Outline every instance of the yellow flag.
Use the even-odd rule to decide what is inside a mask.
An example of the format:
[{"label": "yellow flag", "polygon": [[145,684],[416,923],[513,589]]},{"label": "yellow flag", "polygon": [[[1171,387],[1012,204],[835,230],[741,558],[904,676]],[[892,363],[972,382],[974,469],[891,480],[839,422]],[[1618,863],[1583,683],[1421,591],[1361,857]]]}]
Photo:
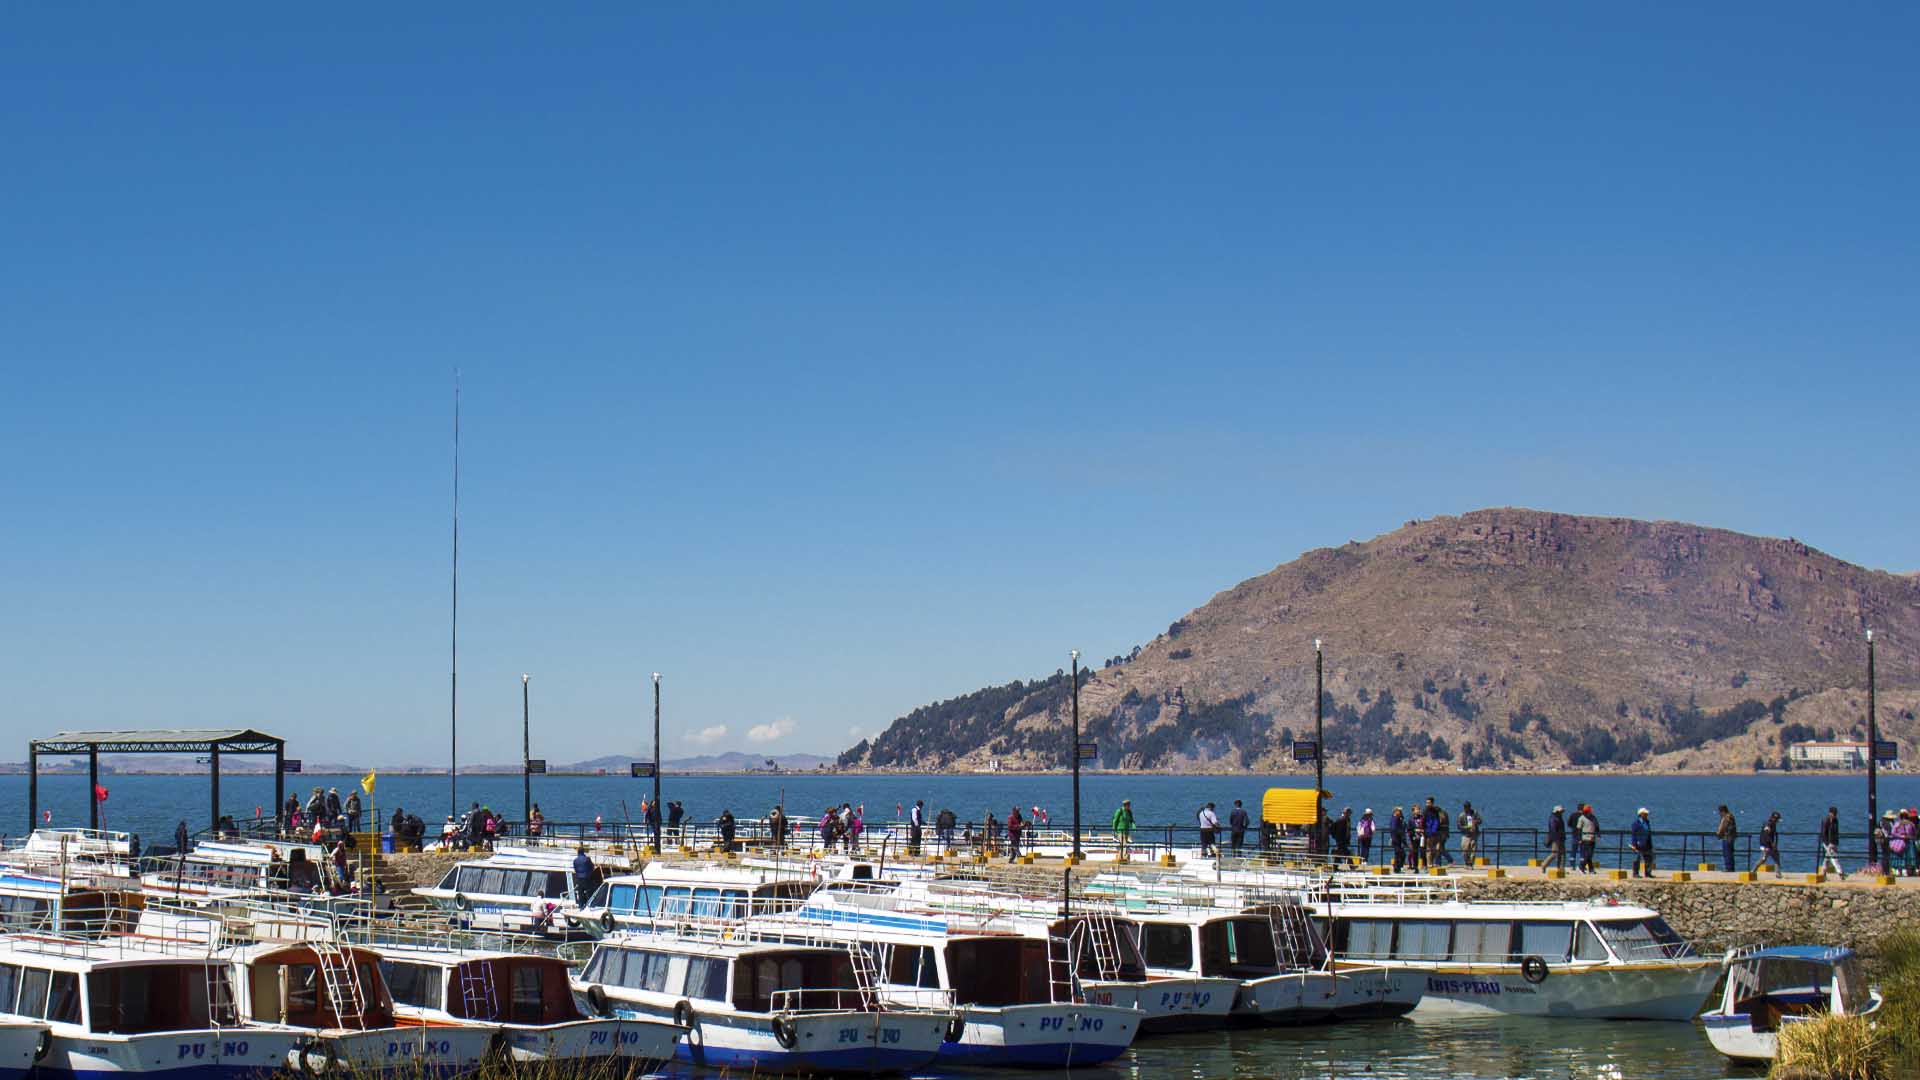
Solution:
[{"label": "yellow flag", "polygon": [[370,795],[374,793],[375,789],[376,772],[371,771],[360,781],[360,785],[363,791]]}]

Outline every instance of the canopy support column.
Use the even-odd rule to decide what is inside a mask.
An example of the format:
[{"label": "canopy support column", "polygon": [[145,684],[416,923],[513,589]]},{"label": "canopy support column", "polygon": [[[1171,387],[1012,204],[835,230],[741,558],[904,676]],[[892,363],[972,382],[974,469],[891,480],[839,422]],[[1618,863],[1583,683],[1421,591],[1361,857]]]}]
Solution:
[{"label": "canopy support column", "polygon": [[90,829],[99,830],[99,812],[100,808],[99,789],[98,756],[97,749],[90,748],[88,752],[89,776],[89,786],[88,795],[90,810]]},{"label": "canopy support column", "polygon": [[210,786],[211,808],[210,835],[218,835],[220,816],[220,749],[217,744],[210,749],[211,782]]}]

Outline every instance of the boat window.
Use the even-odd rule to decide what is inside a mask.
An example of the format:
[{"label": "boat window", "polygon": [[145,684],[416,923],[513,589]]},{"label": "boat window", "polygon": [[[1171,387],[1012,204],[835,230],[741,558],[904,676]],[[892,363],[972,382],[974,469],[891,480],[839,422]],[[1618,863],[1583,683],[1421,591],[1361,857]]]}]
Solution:
[{"label": "boat window", "polygon": [[1455,927],[1451,958],[1456,962],[1477,963],[1506,963],[1509,958],[1512,923],[1503,921],[1460,920]]},{"label": "boat window", "polygon": [[[183,1030],[209,1026],[207,993],[209,977],[218,985],[228,981],[224,968],[208,969],[198,964],[165,964],[95,970],[86,979],[90,1026],[94,1031],[133,1034]],[[217,1021],[222,1025],[232,1025],[236,1019],[229,1007]]]},{"label": "boat window", "polygon": [[21,969],[18,965],[0,964],[0,1013],[12,1013],[14,1008]]},{"label": "boat window", "polygon": [[44,970],[25,968],[21,977],[17,1013],[23,1017],[39,1018],[44,1016],[50,982],[49,973]]},{"label": "boat window", "polygon": [[634,904],[637,890],[635,886],[631,884],[612,885],[610,896],[605,902],[608,909],[614,912],[631,914],[634,910]]},{"label": "boat window", "polygon": [[724,959],[701,957],[688,958],[685,993],[689,997],[722,1002],[726,1000],[727,984],[727,963]]},{"label": "boat window", "polygon": [[693,915],[706,918],[717,918],[721,914],[719,901],[720,891],[716,888],[698,888],[693,891],[693,900],[690,910]]},{"label": "boat window", "polygon": [[1393,922],[1383,919],[1343,920],[1339,925],[1345,929],[1347,940],[1345,956],[1358,959],[1385,959],[1391,956]]},{"label": "boat window", "polygon": [[1226,941],[1228,963],[1237,968],[1253,967],[1260,968],[1277,967],[1276,944],[1271,924],[1266,918],[1230,920],[1227,925]]},{"label": "boat window", "polygon": [[1187,971],[1193,968],[1192,928],[1183,924],[1145,923],[1143,927],[1143,950],[1148,966],[1152,967]]},{"label": "boat window", "polygon": [[56,972],[52,974],[50,997],[46,1017],[49,1021],[78,1024],[81,1018],[79,984],[79,974],[72,972]]},{"label": "boat window", "polygon": [[748,917],[750,913],[749,901],[747,891],[740,889],[726,889],[722,894],[724,898],[723,909],[723,917],[729,919],[740,919]]},{"label": "boat window", "polygon": [[457,866],[448,871],[437,887],[444,890],[453,890],[458,891],[458,884],[461,879],[464,868]]},{"label": "boat window", "polygon": [[614,948],[601,948],[595,952],[584,973],[586,981],[614,985],[623,985],[623,977],[627,954],[626,950]]},{"label": "boat window", "polygon": [[667,985],[669,970],[673,957],[669,954],[645,950],[629,951],[620,985],[630,988],[657,992],[664,991]]},{"label": "boat window", "polygon": [[1641,962],[1668,958],[1667,946],[1656,938],[1652,928],[1643,920],[1614,920],[1594,923],[1602,939],[1623,962]]},{"label": "boat window", "polygon": [[1865,1010],[1870,1004],[1870,989],[1858,963],[1854,958],[1847,958],[1834,969],[1835,989],[1833,1003],[1846,1013],[1857,1014]]},{"label": "boat window", "polygon": [[1452,923],[1442,920],[1423,920],[1409,919],[1399,921],[1393,955],[1394,959],[1427,960],[1440,960],[1449,957]]},{"label": "boat window", "polygon": [[642,886],[638,892],[636,899],[635,913],[651,917],[660,913],[662,908],[663,890],[661,886]]},{"label": "boat window", "polygon": [[496,895],[505,892],[504,883],[505,871],[497,868],[483,868],[479,878],[479,883],[474,891],[479,893]]},{"label": "boat window", "polygon": [[563,871],[547,871],[544,876],[544,887],[541,895],[550,899],[566,898],[569,894],[569,885],[568,874]]},{"label": "boat window", "polygon": [[665,888],[659,907],[660,914],[668,917],[688,914],[691,902],[691,889],[682,885]]},{"label": "boat window", "polygon": [[289,1014],[299,1012],[310,1012],[318,1007],[317,969],[312,965],[289,964],[284,968],[287,991],[287,1010]]},{"label": "boat window", "polygon": [[1579,926],[1573,957],[1574,961],[1604,961],[1608,958],[1606,950],[1599,937],[1589,923],[1581,922]]},{"label": "boat window", "polygon": [[938,988],[938,977],[936,967],[936,958],[932,949],[926,946],[895,944],[891,948],[887,972],[887,982],[896,985],[929,988]]},{"label": "boat window", "polygon": [[396,962],[382,959],[380,968],[394,1002],[421,1008],[438,1010],[443,1008],[443,988],[440,968],[428,965]]},{"label": "boat window", "polygon": [[526,1024],[537,1024],[546,1022],[542,989],[542,969],[538,964],[522,963],[512,967],[511,982],[511,1011],[510,1022]]},{"label": "boat window", "polygon": [[1520,957],[1537,956],[1550,963],[1565,962],[1569,956],[1573,933],[1573,924],[1565,922],[1522,922],[1520,926],[1517,953]]},{"label": "boat window", "polygon": [[1693,957],[1698,955],[1691,945],[1680,937],[1662,918],[1655,916],[1645,921],[1643,925],[1648,934],[1661,945],[1664,955],[1670,958]]}]

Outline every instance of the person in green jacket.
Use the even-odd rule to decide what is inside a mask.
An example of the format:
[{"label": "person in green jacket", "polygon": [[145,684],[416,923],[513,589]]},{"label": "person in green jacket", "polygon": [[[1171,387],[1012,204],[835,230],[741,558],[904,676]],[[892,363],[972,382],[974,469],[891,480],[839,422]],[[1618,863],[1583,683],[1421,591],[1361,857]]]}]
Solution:
[{"label": "person in green jacket", "polygon": [[1116,838],[1119,855],[1124,858],[1129,854],[1130,838],[1135,822],[1130,800],[1123,800],[1122,804],[1114,813],[1111,826]]}]

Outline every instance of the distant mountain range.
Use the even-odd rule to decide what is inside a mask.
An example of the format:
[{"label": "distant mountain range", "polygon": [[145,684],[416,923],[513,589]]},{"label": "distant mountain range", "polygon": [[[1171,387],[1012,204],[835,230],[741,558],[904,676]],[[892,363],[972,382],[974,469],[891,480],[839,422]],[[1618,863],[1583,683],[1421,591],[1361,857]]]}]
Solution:
[{"label": "distant mountain range", "polygon": [[[1081,686],[1082,734],[1105,769],[1295,770],[1291,744],[1314,734],[1314,639],[1323,639],[1327,759],[1345,769],[1409,770],[1598,768],[1719,771],[1778,765],[1793,740],[1864,737],[1867,627],[1877,628],[1881,735],[1912,753],[1920,731],[1920,578],[1856,567],[1791,539],[1762,538],[1689,524],[1494,509],[1419,521],[1368,541],[1315,550],[1221,593],[1130,654],[1094,661]],[[1060,768],[1068,764],[1070,679],[1062,672],[1033,682],[1019,680],[921,707],[839,756],[842,769]]]}]

